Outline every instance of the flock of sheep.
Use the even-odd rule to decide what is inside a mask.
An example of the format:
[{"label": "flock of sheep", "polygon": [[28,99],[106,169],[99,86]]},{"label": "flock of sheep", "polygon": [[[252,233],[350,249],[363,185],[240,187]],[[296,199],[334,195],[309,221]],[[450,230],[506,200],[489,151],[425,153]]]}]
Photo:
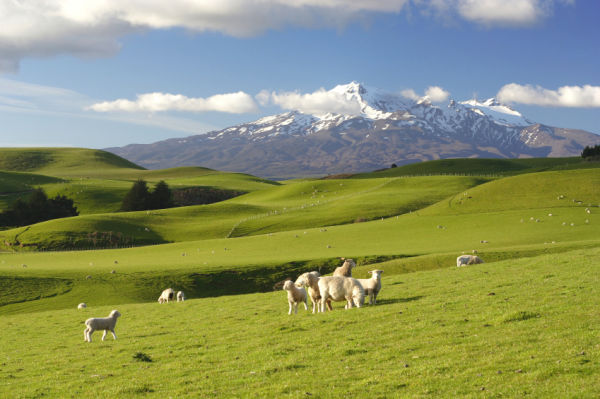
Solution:
[{"label": "flock of sheep", "polygon": [[381,289],[381,278],[382,270],[373,270],[368,272],[373,276],[368,279],[352,279],[352,268],[356,266],[355,262],[351,259],[346,259],[341,267],[336,268],[332,276],[321,276],[317,271],[302,273],[295,282],[288,280],[284,283],[283,288],[287,293],[289,308],[288,314],[297,313],[299,304],[304,302],[304,307],[308,311],[307,298],[307,290],[312,302],[312,313],[323,312],[327,309],[332,310],[331,301],[346,301],[345,308],[362,307],[366,294],[370,298],[369,303],[374,306],[378,294]]},{"label": "flock of sheep", "polygon": [[[289,280],[285,281],[283,288],[287,293],[289,309],[287,314],[297,313],[299,304],[303,303],[306,310],[308,310],[307,298],[310,297],[312,302],[312,313],[323,312],[327,309],[332,310],[331,301],[346,301],[345,310],[354,307],[363,307],[365,296],[369,296],[369,305],[376,305],[376,299],[381,289],[381,278],[382,270],[370,270],[371,278],[367,279],[358,279],[352,278],[352,270],[357,264],[351,259],[345,259],[343,264],[335,269],[332,276],[320,276],[319,272],[315,271],[303,273],[295,281]],[[118,310],[112,310],[108,317],[100,318],[90,318],[85,321],[84,341],[92,342],[91,336],[95,330],[104,330],[102,340],[103,342],[109,330],[115,339],[117,338],[114,330],[117,320],[121,315]],[[183,302],[185,298],[183,291],[176,292],[171,288],[166,288],[157,299],[160,304],[167,303],[175,299],[179,302]],[[462,255],[457,258],[457,267],[468,265],[484,263],[477,255]],[[80,303],[77,309],[82,309],[88,306],[84,303]]]}]

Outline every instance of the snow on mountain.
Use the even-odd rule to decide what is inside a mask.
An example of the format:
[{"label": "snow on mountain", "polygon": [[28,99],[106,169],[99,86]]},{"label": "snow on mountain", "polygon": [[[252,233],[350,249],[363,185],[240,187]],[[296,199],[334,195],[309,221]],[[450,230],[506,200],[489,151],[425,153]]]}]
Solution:
[{"label": "snow on mountain", "polygon": [[[233,133],[250,136],[255,140],[262,140],[266,138],[284,134],[289,135],[310,135],[320,131],[358,126],[365,131],[374,129],[377,121],[385,121],[383,129],[412,127],[441,136],[454,136],[458,133],[464,136],[487,135],[495,140],[512,141],[519,139],[517,128],[533,124],[518,112],[505,105],[498,103],[494,98],[481,102],[471,100],[458,103],[451,99],[446,106],[432,104],[426,97],[415,100],[408,99],[400,95],[365,86],[356,82],[344,85],[339,85],[328,91],[333,95],[337,96],[350,103],[357,104],[361,114],[348,114],[328,113],[308,115],[298,111],[292,111],[277,115],[265,117],[253,122],[243,124],[226,129],[218,133],[217,137]],[[506,137],[498,137],[502,134]]]},{"label": "snow on mountain", "polygon": [[340,109],[356,110],[355,114],[347,114],[327,112],[309,114],[293,110],[213,132],[149,144],[136,144],[107,150],[148,168],[161,168],[190,165],[201,165],[215,169],[237,171],[268,177],[284,177],[355,172],[377,169],[393,163],[401,164],[423,160],[457,157],[519,157],[576,156],[587,145],[595,145],[600,141],[597,135],[588,132],[559,128],[533,123],[517,111],[491,98],[482,102],[475,100],[460,102],[451,100],[444,104],[431,102],[427,97],[412,99],[352,82],[332,88],[326,96],[340,102],[347,101],[349,106]]}]

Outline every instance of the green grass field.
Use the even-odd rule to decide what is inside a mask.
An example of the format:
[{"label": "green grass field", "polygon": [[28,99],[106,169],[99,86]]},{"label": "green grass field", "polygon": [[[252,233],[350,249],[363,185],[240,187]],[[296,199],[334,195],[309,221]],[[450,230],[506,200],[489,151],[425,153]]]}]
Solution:
[{"label": "green grass field", "polygon": [[[92,149],[2,151],[1,192],[9,197],[41,185],[50,193],[71,193],[85,210],[83,215],[0,232],[0,321],[4,326],[0,341],[0,398],[57,397],[331,397],[541,397],[594,398],[600,395],[597,297],[600,247],[600,173],[594,163],[568,159],[494,160],[447,160],[415,165],[341,179],[298,179],[275,183],[250,176],[190,167],[149,172]],[[286,293],[273,290],[274,284],[313,269],[328,273],[341,263],[340,256],[358,260],[354,276],[365,279],[372,268],[384,269],[379,305],[345,311],[339,302],[331,313],[313,315],[301,309],[298,315],[287,316]],[[249,193],[219,203],[146,212],[114,213],[114,206],[133,180],[141,177],[150,182],[164,180],[176,187],[202,186],[241,190]],[[97,331],[91,344],[82,342],[83,321],[90,316],[105,316],[115,307],[123,314],[117,325],[118,341],[101,342]],[[185,291],[189,301],[159,306],[155,299],[168,286]],[[457,255],[476,251],[486,264],[455,268]],[[87,250],[47,251],[64,248],[91,248]],[[80,301],[89,304],[86,310],[75,309]]]}]

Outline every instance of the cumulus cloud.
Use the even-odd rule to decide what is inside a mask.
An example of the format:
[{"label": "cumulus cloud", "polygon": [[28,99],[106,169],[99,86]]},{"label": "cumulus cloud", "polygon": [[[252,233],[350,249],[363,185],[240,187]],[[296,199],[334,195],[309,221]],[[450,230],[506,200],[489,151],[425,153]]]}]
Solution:
[{"label": "cumulus cloud", "polygon": [[546,89],[540,86],[522,85],[514,83],[510,83],[502,87],[496,96],[500,101],[508,103],[517,103],[533,105],[559,107],[600,107],[600,86],[593,86],[589,85],[579,86],[566,86],[560,87],[556,90]]},{"label": "cumulus cloud", "polygon": [[[102,57],[112,55],[120,49],[119,38],[137,31],[157,29],[183,28],[193,32],[217,32],[236,37],[245,37],[257,35],[269,30],[288,27],[317,28],[329,27],[340,28],[353,21],[361,21],[377,13],[399,13],[410,0],[233,0],[84,0],[20,0],[16,1],[0,1],[0,72],[16,71],[21,59],[28,57],[47,57],[63,54],[69,54],[81,57]],[[411,4],[422,10],[437,10],[437,14],[452,14],[476,23],[492,26],[503,25],[526,25],[549,14],[555,1],[569,2],[573,0],[412,0]]]},{"label": "cumulus cloud", "polygon": [[429,98],[432,102],[442,102],[447,100],[450,95],[451,94],[447,91],[438,86],[431,86],[427,88],[425,92],[425,96]]},{"label": "cumulus cloud", "polygon": [[126,99],[119,99],[111,101],[96,103],[88,107],[88,109],[99,112],[112,112],[116,111],[125,112],[150,112],[173,111],[202,112],[214,111],[239,114],[237,113],[244,113],[255,112],[259,109],[251,96],[241,91],[234,93],[220,94],[205,98],[190,98],[180,94],[173,94],[156,92],[137,95],[137,99],[133,101]]},{"label": "cumulus cloud", "polygon": [[425,91],[424,95],[419,95],[412,89],[406,89],[401,91],[400,94],[404,97],[416,101],[423,99],[427,99],[432,102],[444,102],[449,98],[450,94],[449,92],[438,86],[429,86]]},{"label": "cumulus cloud", "polygon": [[334,113],[350,115],[357,115],[361,113],[361,106],[355,97],[350,98],[346,96],[342,92],[330,91],[321,88],[313,93],[302,94],[297,92],[284,92],[280,93],[274,92],[269,93],[264,91],[257,96],[257,100],[263,105],[270,103],[288,110],[297,110],[304,113],[311,114],[319,114]]}]

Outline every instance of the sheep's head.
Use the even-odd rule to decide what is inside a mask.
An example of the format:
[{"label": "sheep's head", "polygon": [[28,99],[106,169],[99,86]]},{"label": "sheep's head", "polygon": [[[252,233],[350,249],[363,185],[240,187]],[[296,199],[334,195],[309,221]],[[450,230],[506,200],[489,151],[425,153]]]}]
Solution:
[{"label": "sheep's head", "polygon": [[302,273],[297,279],[295,283],[296,285],[301,286],[308,286],[309,284],[309,273]]},{"label": "sheep's head", "polygon": [[342,266],[348,267],[350,270],[356,266],[356,263],[352,260],[354,259],[346,259],[344,262],[344,264]]},{"label": "sheep's head", "polygon": [[283,290],[289,291],[293,289],[292,288],[294,284],[292,281],[293,280],[286,280],[283,286]]},{"label": "sheep's head", "polygon": [[121,313],[117,310],[113,310],[109,315],[109,317],[112,317],[117,318],[121,316]]},{"label": "sheep's head", "polygon": [[370,273],[372,277],[379,278],[380,278],[382,273],[383,273],[383,270],[376,270],[378,269],[367,272]]}]

